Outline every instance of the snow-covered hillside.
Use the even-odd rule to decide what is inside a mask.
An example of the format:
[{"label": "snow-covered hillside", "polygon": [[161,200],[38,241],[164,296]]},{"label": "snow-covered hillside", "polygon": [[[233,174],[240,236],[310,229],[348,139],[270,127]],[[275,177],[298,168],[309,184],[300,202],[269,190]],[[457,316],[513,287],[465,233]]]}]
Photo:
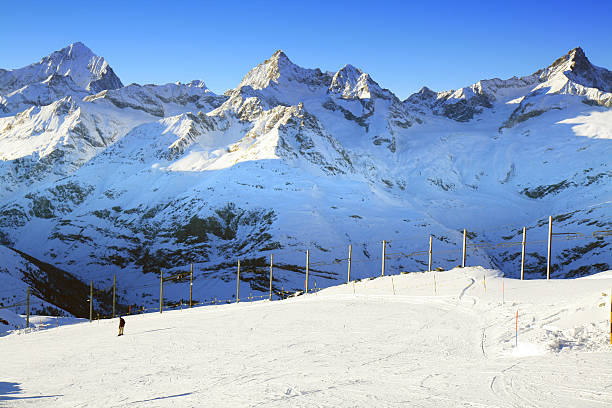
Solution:
[{"label": "snow-covered hillside", "polygon": [[0,402],[12,407],[31,406],[147,407],[198,406],[394,407],[399,406],[438,407],[603,407],[612,405],[612,348],[609,337],[611,271],[580,279],[523,281],[503,278],[500,272],[476,267],[433,273],[411,273],[340,285],[316,293],[276,302],[265,301],[205,307],[126,317],[125,336],[117,337],[117,319],[81,323],[37,331],[18,330],[0,339]]},{"label": "snow-covered hillside", "polygon": [[[196,300],[231,297],[237,259],[243,260],[248,291],[266,292],[269,255],[276,257],[274,290],[303,288],[306,252],[308,248],[322,287],[343,280],[349,243],[354,247],[354,260],[362,277],[375,276],[380,269],[382,239],[389,243],[387,266],[393,272],[425,268],[429,235],[434,237],[434,266],[449,269],[459,264],[463,227],[469,231],[468,263],[501,268],[509,275],[517,276],[520,246],[507,246],[521,240],[522,226],[528,227],[527,276],[538,277],[545,273],[547,218],[552,214],[556,233],[553,249],[553,277],[582,276],[611,268],[612,197],[610,159],[612,155],[612,72],[591,64],[580,47],[526,77],[484,80],[457,90],[435,92],[426,88],[402,101],[357,67],[348,64],[334,73],[296,66],[281,50],[248,72],[236,88],[217,96],[200,81],[161,85],[123,85],[104,60],[78,42],[26,68],[0,72],[0,242],[40,262],[47,263],[107,293],[117,274],[121,304],[154,305],[159,300],[156,286],[162,268],[168,276],[194,266]],[[168,287],[169,302],[185,300],[185,281]]]}]

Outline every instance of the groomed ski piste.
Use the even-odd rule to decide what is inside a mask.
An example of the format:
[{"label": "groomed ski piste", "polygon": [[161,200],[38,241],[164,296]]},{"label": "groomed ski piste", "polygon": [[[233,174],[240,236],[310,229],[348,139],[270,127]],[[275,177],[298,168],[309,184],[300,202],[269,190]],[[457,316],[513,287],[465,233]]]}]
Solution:
[{"label": "groomed ski piste", "polygon": [[610,292],[612,285],[612,270],[579,279],[525,280],[503,278],[500,272],[471,266],[442,272],[413,273],[381,277],[333,287],[310,294],[279,301],[244,302],[125,317],[125,336],[117,337],[118,319],[84,322],[41,330],[15,330],[0,338],[0,406],[101,407],[313,407],[612,407],[612,347],[610,343]]}]

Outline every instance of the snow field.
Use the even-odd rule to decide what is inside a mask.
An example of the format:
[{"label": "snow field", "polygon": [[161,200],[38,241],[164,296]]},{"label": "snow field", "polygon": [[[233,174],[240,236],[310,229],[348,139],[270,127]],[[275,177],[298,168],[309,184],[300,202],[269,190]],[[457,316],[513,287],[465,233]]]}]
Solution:
[{"label": "snow field", "polygon": [[[30,405],[62,407],[89,406],[120,407],[156,406],[293,406],[352,407],[356,406],[483,407],[551,406],[602,407],[612,405],[612,347],[609,343],[610,294],[612,271],[581,279],[521,281],[503,278],[499,272],[476,267],[434,273],[423,272],[381,277],[333,287],[311,294],[281,301],[232,304],[126,317],[125,337],[116,337],[117,319],[69,325],[25,334],[20,330],[0,339],[0,404],[15,407]],[[515,313],[519,311],[518,347],[515,347]]]}]

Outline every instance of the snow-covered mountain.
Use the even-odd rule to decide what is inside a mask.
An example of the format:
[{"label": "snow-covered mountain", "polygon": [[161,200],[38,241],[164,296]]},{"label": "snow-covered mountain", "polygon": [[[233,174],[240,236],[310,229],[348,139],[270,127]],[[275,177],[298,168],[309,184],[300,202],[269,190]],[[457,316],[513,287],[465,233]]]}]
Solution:
[{"label": "snow-covered mountain", "polygon": [[[436,92],[426,88],[402,101],[360,69],[347,64],[335,73],[298,67],[280,50],[246,74],[237,87],[217,96],[200,81],[181,84],[123,86],[106,61],[78,42],[26,68],[0,72],[0,240],[6,246],[106,290],[117,273],[122,303],[155,304],[160,269],[172,274],[195,264],[194,296],[199,300],[233,294],[236,260],[243,260],[243,277],[253,292],[266,291],[268,255],[275,254],[275,288],[303,288],[305,250],[311,249],[313,279],[323,286],[345,278],[347,245],[353,244],[354,277],[372,276],[380,271],[381,239],[389,242],[387,266],[391,272],[422,270],[428,259],[417,252],[428,248],[429,234],[434,236],[434,266],[446,268],[459,264],[462,228],[468,228],[471,245],[467,262],[502,268],[507,274],[516,274],[520,247],[483,244],[516,242],[524,225],[528,227],[528,275],[541,276],[544,268],[547,215],[554,215],[556,230],[575,240],[554,241],[554,276],[583,275],[610,268],[612,255],[608,230],[612,229],[611,185],[612,129],[612,72],[592,65],[580,47],[527,77],[485,80],[454,91]],[[171,302],[186,298],[183,282],[164,290]]]},{"label": "snow-covered mountain", "polygon": [[0,70],[0,90],[5,94],[48,80],[53,75],[69,77],[78,87],[94,92],[98,92],[107,89],[116,89],[124,86],[104,58],[96,55],[82,43],[78,42],[55,52],[43,58],[38,62],[22,68],[13,70]]}]

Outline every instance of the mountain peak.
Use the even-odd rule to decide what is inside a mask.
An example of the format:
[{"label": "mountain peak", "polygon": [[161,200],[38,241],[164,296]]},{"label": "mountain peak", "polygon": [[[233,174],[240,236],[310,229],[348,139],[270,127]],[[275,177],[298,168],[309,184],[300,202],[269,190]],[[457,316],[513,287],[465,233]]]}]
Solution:
[{"label": "mountain peak", "polygon": [[605,69],[594,66],[589,60],[581,47],[576,47],[563,56],[554,61],[552,65],[545,69],[537,72],[541,79],[549,79],[561,75],[575,83],[591,88],[596,88],[604,92],[612,92],[612,72]]},{"label": "mountain peak", "polygon": [[436,93],[426,86],[423,86],[417,93],[425,95],[435,95]]},{"label": "mountain peak", "polygon": [[86,46],[80,42],[75,42],[43,58],[38,62],[19,69],[0,72],[0,90],[9,91],[17,89],[27,85],[43,82],[52,75],[70,76],[76,85],[91,92],[97,92],[107,89],[116,89],[124,86],[104,58],[96,55]]},{"label": "mountain peak", "polygon": [[49,55],[40,61],[48,66],[47,71],[54,70],[59,74],[71,76],[76,84],[88,90],[95,92],[99,92],[106,89],[116,89],[124,86],[103,57],[98,56],[89,48],[81,42],[77,41],[64,48]]},{"label": "mountain peak", "polygon": [[56,52],[65,54],[69,56],[96,56],[91,49],[81,42],[75,42],[64,48]]},{"label": "mountain peak", "polygon": [[280,50],[275,51],[271,57],[270,59],[274,59],[278,60],[282,59],[283,60],[289,60],[289,59],[285,53],[283,52],[285,51],[278,49]]},{"label": "mountain peak", "polygon": [[390,91],[382,89],[369,75],[353,65],[347,64],[334,74],[329,90],[330,93],[339,94],[346,99],[368,99],[374,96],[389,99],[394,97]]},{"label": "mountain peak", "polygon": [[323,85],[328,86],[331,79],[319,69],[309,69],[303,68],[293,63],[282,50],[277,50],[272,56],[249,71],[242,80],[238,88],[249,86],[255,89],[263,89],[272,86],[286,85],[291,82],[296,82],[311,85]]},{"label": "mountain peak", "polygon": [[570,63],[570,69],[575,72],[584,72],[593,69],[593,65],[589,61],[581,47],[578,47],[573,49],[567,54],[567,58]]},{"label": "mountain peak", "polygon": [[586,56],[583,50],[580,46],[577,47],[569,51],[568,54],[569,55],[573,57],[584,58],[586,58]]},{"label": "mountain peak", "polygon": [[360,69],[350,64],[347,64],[341,68],[334,76],[334,77],[339,76],[344,76],[349,77],[356,80],[363,75],[364,75],[364,72]]},{"label": "mountain peak", "polygon": [[592,66],[581,47],[576,47],[563,56],[554,61],[548,69],[553,71],[557,71],[561,69],[565,71],[570,70],[583,70],[588,69]]},{"label": "mountain peak", "polygon": [[[100,58],[90,49],[81,42],[75,42],[42,58],[39,64],[45,64],[52,68],[58,68],[63,64],[67,64],[68,60],[72,66],[79,64],[84,64],[86,66],[90,59],[95,58]],[[37,65],[36,63],[29,66]],[[57,73],[64,74],[60,72],[56,71]]]}]

